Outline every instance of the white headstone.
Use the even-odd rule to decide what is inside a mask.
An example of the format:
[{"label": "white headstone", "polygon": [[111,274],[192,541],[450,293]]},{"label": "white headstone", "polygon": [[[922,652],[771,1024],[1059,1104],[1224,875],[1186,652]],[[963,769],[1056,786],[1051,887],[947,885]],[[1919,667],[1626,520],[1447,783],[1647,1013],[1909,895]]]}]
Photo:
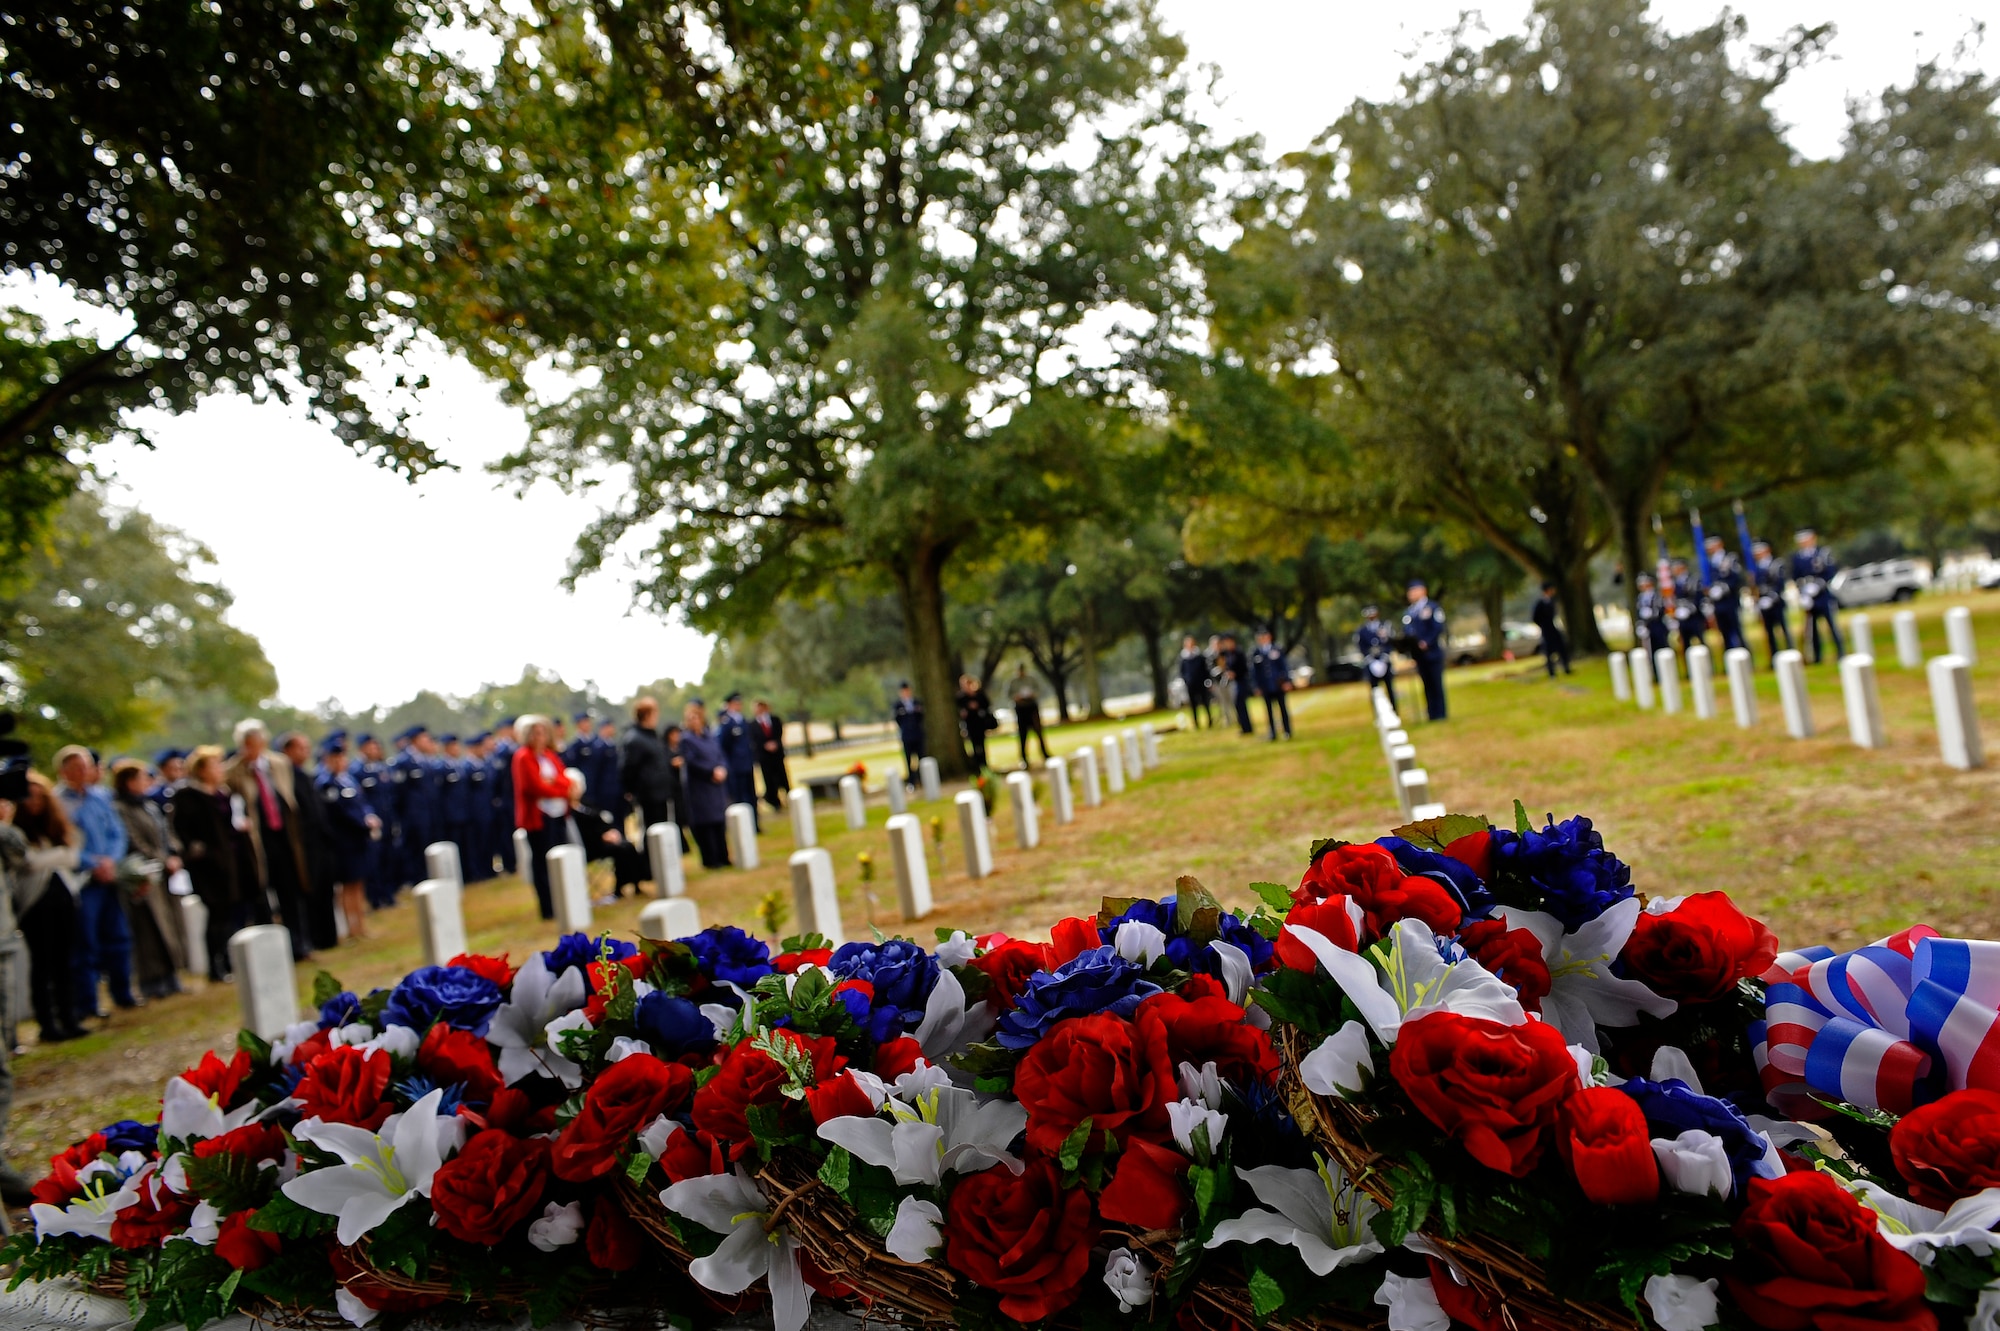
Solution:
[{"label": "white headstone", "polygon": [[646,830],[646,842],[656,896],[670,898],[684,896],[686,889],[683,867],[681,831],[676,823],[669,821],[654,824]]},{"label": "white headstone", "polygon": [[1161,762],[1157,730],[1153,723],[1145,722],[1138,727],[1143,759],[1147,767],[1157,767]]},{"label": "white headstone", "polygon": [[215,970],[207,951],[208,910],[200,897],[191,893],[177,898],[181,914],[187,970],[192,974],[206,978]]},{"label": "white headstone", "polygon": [[1968,666],[1976,664],[1978,658],[1969,609],[1963,606],[1956,606],[1946,611],[1944,618],[1949,654],[1963,658]]},{"label": "white headstone", "polygon": [[839,785],[841,799],[847,825],[850,830],[863,829],[866,825],[865,797],[860,776],[849,774],[841,777]]},{"label": "white headstone", "polygon": [[1857,612],[1849,616],[1849,652],[1854,655],[1873,656],[1872,626],[1869,614]]},{"label": "white headstone", "polygon": [[985,877],[992,872],[992,856],[985,804],[981,793],[973,788],[958,793],[955,798],[968,876],[976,879]]},{"label": "white headstone", "polygon": [[1654,702],[1653,673],[1650,657],[1646,649],[1634,647],[1628,654],[1636,703],[1641,710],[1651,709]]},{"label": "white headstone", "polygon": [[1016,771],[1007,776],[1009,802],[1013,815],[1018,848],[1026,850],[1036,848],[1039,843],[1038,818],[1032,777],[1027,771]]},{"label": "white headstone", "polygon": [[1948,765],[1963,771],[1984,766],[1983,745],[1972,689],[1971,664],[1954,653],[1930,659],[1927,670],[1942,759]]},{"label": "white headstone", "polygon": [[525,882],[532,882],[533,853],[527,830],[516,828],[512,834],[517,876]]},{"label": "white headstone", "polygon": [[1609,658],[1610,677],[1614,699],[1618,701],[1630,701],[1632,697],[1631,680],[1628,660],[1623,653],[1613,652]]},{"label": "white headstone", "polygon": [[1678,661],[1672,648],[1655,649],[1654,658],[1662,709],[1666,714],[1678,714],[1682,708]]},{"label": "white headstone", "polygon": [[1045,771],[1049,782],[1053,814],[1057,825],[1067,825],[1074,820],[1074,811],[1068,774],[1068,764],[1061,757],[1051,757],[1045,761]]},{"label": "white headstone", "polygon": [[1736,724],[1741,728],[1748,729],[1753,727],[1757,720],[1757,702],[1754,684],[1754,660],[1749,650],[1744,648],[1732,648],[1725,651],[1725,667]]},{"label": "white headstone", "polygon": [[837,948],[845,943],[831,853],[823,848],[811,848],[793,852],[789,861],[794,908],[800,933],[817,932],[828,940],[828,946]]},{"label": "white headstone", "polygon": [[688,937],[701,931],[701,926],[697,904],[692,897],[680,896],[652,901],[643,907],[638,918],[637,931],[642,938],[654,941],[667,941]]},{"label": "white headstone", "polygon": [[1794,739],[1809,738],[1815,733],[1807,688],[1803,656],[1797,649],[1778,652],[1775,667],[1787,732]]},{"label": "white headstone", "polygon": [[1393,752],[1396,747],[1411,743],[1410,738],[1406,730],[1399,727],[1382,733],[1382,741],[1385,754]]},{"label": "white headstone", "polygon": [[1687,661],[1690,678],[1690,691],[1696,716],[1701,719],[1714,719],[1717,713],[1716,696],[1711,654],[1705,645],[1695,644],[1688,649]]},{"label": "white headstone", "polygon": [[1413,818],[1415,809],[1431,802],[1431,795],[1427,772],[1421,768],[1412,768],[1401,773],[1399,777],[1405,815]]},{"label": "white headstone", "polygon": [[1116,737],[1106,736],[1101,742],[1105,786],[1108,793],[1114,795],[1122,793],[1125,788],[1125,779],[1122,749]]},{"label": "white headstone", "polygon": [[789,815],[795,845],[800,848],[810,848],[817,845],[816,816],[811,787],[797,786],[790,790],[788,796]]},{"label": "white headstone", "polygon": [[440,841],[428,844],[424,851],[427,878],[433,880],[446,880],[462,885],[464,881],[458,845],[449,841]]},{"label": "white headstone", "polygon": [[434,877],[419,884],[412,890],[412,902],[416,908],[419,939],[426,965],[439,966],[468,951],[461,902],[462,890],[458,882]]},{"label": "white headstone", "polygon": [[1136,780],[1144,774],[1145,764],[1138,735],[1136,728],[1127,727],[1121,731],[1122,753],[1125,773],[1131,779]]},{"label": "white headstone", "polygon": [[1413,746],[1404,744],[1396,747],[1389,755],[1389,768],[1393,792],[1398,802],[1399,808],[1406,818],[1411,810],[1401,778],[1404,773],[1416,768],[1416,752]]},{"label": "white headstone", "polygon": [[938,765],[936,759],[928,756],[920,759],[919,766],[920,787],[925,801],[934,802],[941,798],[941,786]]},{"label": "white headstone", "polygon": [[557,927],[561,933],[588,932],[592,926],[592,907],[585,856],[582,847],[574,845],[563,845],[549,849],[546,858]]},{"label": "white headstone", "polygon": [[887,780],[885,788],[889,813],[894,815],[908,812],[908,787],[901,773],[892,771]]},{"label": "white headstone", "polygon": [[1072,760],[1077,769],[1083,804],[1085,808],[1096,808],[1102,804],[1102,791],[1100,786],[1096,751],[1092,746],[1086,745],[1077,750]]},{"label": "white headstone", "polygon": [[1923,666],[1922,648],[1915,613],[1909,610],[1894,612],[1892,619],[1893,630],[1897,648],[1898,664],[1905,669],[1917,669]]},{"label": "white headstone", "polygon": [[283,925],[255,925],[236,932],[229,941],[230,960],[239,994],[243,1026],[267,1041],[275,1039],[300,1018],[290,933]]},{"label": "white headstone", "polygon": [[915,814],[892,815],[887,824],[891,862],[902,916],[905,921],[919,921],[932,911],[932,899],[930,877],[921,821]]},{"label": "white headstone", "polygon": [[1445,804],[1438,802],[1430,802],[1412,807],[1410,817],[1412,822],[1420,822],[1447,816],[1447,810]]},{"label": "white headstone", "polygon": [[1845,709],[1851,738],[1856,745],[1865,748],[1882,748],[1886,742],[1872,654],[1852,653],[1840,659],[1839,668]]},{"label": "white headstone", "polygon": [[726,841],[733,867],[743,870],[754,870],[760,866],[754,807],[746,802],[728,805],[725,811]]}]

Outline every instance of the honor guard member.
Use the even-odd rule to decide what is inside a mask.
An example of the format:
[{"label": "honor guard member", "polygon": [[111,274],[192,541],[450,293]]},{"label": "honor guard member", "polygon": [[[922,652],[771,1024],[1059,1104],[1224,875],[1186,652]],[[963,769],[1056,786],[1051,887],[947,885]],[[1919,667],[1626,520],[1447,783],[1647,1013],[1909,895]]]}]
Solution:
[{"label": "honor guard member", "polygon": [[1673,559],[1670,564],[1675,598],[1673,616],[1680,640],[1683,659],[1687,648],[1697,644],[1704,645],[1707,626],[1707,599],[1697,577],[1690,572],[1686,559]]},{"label": "honor guard member", "polygon": [[441,837],[440,774],[435,762],[436,746],[427,728],[419,724],[403,732],[409,743],[391,762],[402,835],[396,882],[397,889],[424,880],[424,859],[426,847]]},{"label": "honor guard member", "polygon": [[622,830],[628,807],[621,776],[617,726],[612,719],[602,718],[597,721],[592,786],[599,793],[593,804],[611,815],[615,825]]},{"label": "honor guard member", "polygon": [[1790,576],[1797,585],[1799,598],[1806,611],[1813,663],[1818,665],[1823,660],[1819,624],[1824,620],[1831,638],[1836,660],[1846,653],[1836,619],[1838,604],[1830,584],[1838,566],[1829,553],[1818,544],[1816,533],[1812,528],[1802,528],[1795,535],[1795,549],[1790,562]]},{"label": "honor guard member", "polygon": [[1741,599],[1747,582],[1744,569],[1735,556],[1729,553],[1722,538],[1718,536],[1708,536],[1705,542],[1711,574],[1711,581],[1707,591],[1709,610],[1721,638],[1724,650],[1746,646],[1741,627]]},{"label": "honor guard member", "polygon": [[466,883],[486,881],[492,878],[495,835],[492,801],[490,797],[491,771],[488,759],[491,745],[491,731],[482,731],[470,737],[465,762],[465,781],[469,790],[470,845],[462,848],[461,870]]},{"label": "honor guard member", "polygon": [[586,711],[573,715],[576,734],[561,750],[565,766],[582,773],[585,779],[584,802],[595,807],[598,793],[595,781],[596,771],[596,742],[592,715]]},{"label": "honor guard member", "polygon": [[1415,661],[1424,691],[1428,719],[1435,722],[1447,719],[1447,709],[1444,676],[1446,653],[1446,625],[1444,612],[1428,596],[1426,584],[1420,579],[1408,584],[1407,595],[1409,607],[1402,618],[1403,649]]},{"label": "honor guard member", "polygon": [[1388,626],[1381,621],[1378,606],[1368,605],[1362,608],[1362,621],[1354,637],[1356,647],[1362,658],[1364,673],[1371,688],[1378,685],[1383,688],[1392,709],[1397,708],[1391,635]]},{"label": "honor guard member", "polygon": [[731,692],[725,698],[724,708],[718,720],[717,739],[724,756],[728,774],[727,787],[729,802],[751,805],[757,831],[761,833],[761,821],[757,817],[757,804],[754,785],[757,764],[754,741],[748,721],[743,711],[740,692]]},{"label": "honor guard member", "polygon": [[439,805],[444,839],[457,848],[462,879],[472,856],[473,808],[471,801],[472,791],[467,763],[459,736],[453,732],[441,736],[443,751],[438,767],[440,779]]},{"label": "honor guard member", "polygon": [[1178,673],[1186,693],[1192,724],[1198,729],[1205,724],[1210,728],[1214,728],[1215,716],[1210,703],[1210,664],[1193,635],[1184,635],[1182,648],[1177,663]]},{"label": "honor guard member", "polygon": [[390,867],[395,846],[394,822],[396,817],[395,786],[380,742],[371,734],[364,733],[357,737],[355,746],[362,760],[351,769],[363,798],[379,822],[370,839],[365,878],[367,903],[379,909],[393,903],[395,892]]},{"label": "honor guard member", "polygon": [[1552,680],[1555,676],[1559,656],[1564,674],[1572,673],[1566,637],[1557,623],[1559,608],[1556,583],[1544,581],[1541,585],[1541,592],[1532,610],[1532,619],[1541,635],[1540,650],[1544,656],[1548,675]]},{"label": "honor guard member", "polygon": [[512,875],[517,871],[512,833],[515,818],[512,767],[513,756],[519,746],[515,738],[514,725],[516,718],[510,716],[502,719],[495,729],[492,750],[488,758],[489,778],[489,797],[492,803],[491,816],[497,853],[503,871]]},{"label": "honor guard member", "polygon": [[1637,620],[1636,643],[1650,653],[1670,644],[1670,638],[1666,623],[1666,607],[1664,598],[1656,587],[1653,575],[1640,572],[1635,581],[1637,591],[1635,610]]},{"label": "honor guard member", "polygon": [[1775,657],[1779,649],[1778,638],[1782,636],[1785,651],[1793,648],[1784,593],[1787,578],[1784,563],[1776,559],[1768,542],[1754,541],[1752,547],[1753,566],[1751,573],[1759,612],[1766,638],[1771,668],[1775,669]]},{"label": "honor guard member", "polygon": [[925,743],[923,703],[914,697],[909,680],[900,681],[897,696],[892,705],[892,717],[899,733],[906,766],[906,784],[914,783],[917,777],[919,763],[926,754]]},{"label": "honor guard member", "polygon": [[157,782],[145,797],[153,803],[171,820],[171,801],[185,781],[186,751],[178,748],[166,748],[155,754],[154,763],[158,778]]},{"label": "honor guard member", "polygon": [[1274,643],[1272,634],[1266,629],[1257,633],[1250,661],[1252,681],[1266,707],[1269,742],[1277,742],[1279,735],[1279,722],[1282,718],[1284,739],[1291,740],[1293,735],[1286,694],[1291,685],[1285,652]]},{"label": "honor guard member", "polygon": [[[313,780],[328,835],[332,874],[349,939],[365,938],[366,895],[374,854],[384,824],[368,801],[359,777],[350,770],[346,741],[339,731],[325,737],[318,748],[319,764]],[[362,736],[363,743],[371,742],[371,737]]]}]

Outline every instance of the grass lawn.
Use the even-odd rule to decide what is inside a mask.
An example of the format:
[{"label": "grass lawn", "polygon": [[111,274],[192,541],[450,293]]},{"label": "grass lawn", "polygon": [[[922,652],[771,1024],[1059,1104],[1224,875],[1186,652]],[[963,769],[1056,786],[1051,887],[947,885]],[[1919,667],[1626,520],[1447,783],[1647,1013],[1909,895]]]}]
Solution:
[{"label": "grass lawn", "polygon": [[[1434,795],[1451,809],[1510,821],[1516,797],[1535,815],[1588,813],[1649,895],[1725,889],[1791,942],[1851,946],[1913,921],[1951,933],[2000,937],[2000,808],[1995,771],[1957,773],[1940,764],[1923,674],[1896,669],[1886,607],[1873,614],[1887,749],[1863,752],[1849,743],[1833,664],[1808,670],[1819,737],[1799,742],[1785,737],[1772,677],[1759,674],[1759,726],[1739,732],[1722,697],[1720,720],[1646,713],[1613,700],[1601,660],[1552,683],[1534,661],[1451,671],[1449,723],[1425,725],[1414,677],[1402,685],[1403,712]],[[1295,696],[1296,742],[1275,745],[1226,731],[1172,732],[1173,715],[1158,716],[1165,764],[1102,806],[1055,827],[1044,792],[1041,848],[1017,851],[1007,809],[994,809],[994,876],[967,878],[951,798],[912,811],[943,820],[942,868],[933,853],[934,916],[909,930],[927,940],[936,925],[1043,935],[1058,917],[1093,909],[1101,895],[1161,895],[1190,872],[1227,901],[1247,901],[1249,881],[1295,881],[1313,837],[1372,838],[1399,820],[1363,690],[1345,685]],[[234,1035],[235,991],[215,986],[116,1016],[101,1031],[66,1045],[31,1048],[15,1062],[17,1093],[6,1153],[34,1176],[48,1153],[115,1118],[154,1116],[163,1080]],[[833,856],[849,936],[898,930],[880,795],[873,796],[866,830],[848,830],[836,804],[822,804],[818,835]],[[789,819],[767,812],[760,870],[704,872],[689,861],[689,888],[706,922],[753,926],[758,900],[788,885]],[[522,884],[508,878],[468,888],[464,904],[473,948],[519,956],[554,941]],[[403,906],[370,919],[371,938],[319,960],[353,989],[389,983],[420,962],[411,910]],[[1943,610],[1970,603],[1985,665],[1975,672],[1980,708],[2000,743],[2000,594],[1928,599],[1918,610],[1927,652],[1943,651]],[[871,787],[901,762],[892,745],[843,749],[792,765],[795,778],[866,763]],[[1117,730],[1122,723],[1064,725],[1052,737],[1060,755]],[[597,912],[598,927],[630,932],[640,905],[630,898]],[[856,870],[860,851],[875,857],[872,905]],[[995,736],[994,760],[1013,761],[1014,737]],[[309,989],[315,963],[299,971]]]}]

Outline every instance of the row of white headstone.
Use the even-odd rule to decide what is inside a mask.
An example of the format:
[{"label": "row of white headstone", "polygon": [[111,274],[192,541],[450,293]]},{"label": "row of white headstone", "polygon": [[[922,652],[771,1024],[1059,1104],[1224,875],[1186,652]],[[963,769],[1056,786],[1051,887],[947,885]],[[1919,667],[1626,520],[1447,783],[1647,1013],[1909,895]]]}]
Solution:
[{"label": "row of white headstone", "polygon": [[1407,820],[1420,821],[1445,816],[1447,811],[1443,803],[1432,800],[1428,771],[1416,765],[1416,752],[1398,714],[1384,690],[1371,686],[1370,692],[1377,730],[1388,764],[1392,788],[1402,816]]},{"label": "row of white headstone", "polygon": [[[1955,606],[1944,615],[1949,652],[1924,662],[1914,612],[1902,611],[1892,616],[1898,663],[1904,669],[1926,668],[1942,760],[1956,769],[1983,767],[1983,746],[1972,691],[1971,670],[1977,655],[1968,608]],[[1870,620],[1866,614],[1854,614],[1849,621],[1853,649],[1838,661],[1845,713],[1852,742],[1863,748],[1884,748],[1886,735],[1880,706]],[[1673,648],[1635,649],[1610,655],[1613,696],[1652,709],[1656,692],[1663,712],[1674,715],[1682,710],[1679,663]],[[1787,734],[1804,740],[1815,734],[1803,654],[1796,649],[1777,652],[1774,665]],[[1753,654],[1743,647],[1724,651],[1726,678],[1736,725],[1747,730],[1757,723]],[[1686,663],[1695,714],[1699,719],[1713,719],[1718,712],[1710,651],[1699,643],[1686,649]]]}]

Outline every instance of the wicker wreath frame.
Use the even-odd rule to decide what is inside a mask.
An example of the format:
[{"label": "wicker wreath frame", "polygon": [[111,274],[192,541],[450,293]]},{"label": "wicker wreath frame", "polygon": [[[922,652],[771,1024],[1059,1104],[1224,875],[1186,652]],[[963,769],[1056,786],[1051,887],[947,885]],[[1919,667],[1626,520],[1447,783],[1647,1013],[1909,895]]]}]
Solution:
[{"label": "wicker wreath frame", "polygon": [[[1491,1300],[1503,1325],[1513,1331],[1647,1331],[1644,1324],[1625,1311],[1604,1304],[1567,1298],[1550,1290],[1541,1264],[1506,1242],[1489,1235],[1462,1234],[1451,1238],[1427,1229],[1422,1232],[1476,1288]],[[1298,1029],[1287,1027],[1279,1039],[1289,1111],[1319,1147],[1365,1192],[1386,1209],[1393,1205],[1393,1194],[1387,1184],[1387,1167],[1393,1163],[1364,1145],[1364,1130],[1374,1117],[1368,1109],[1340,1099],[1318,1095],[1305,1087],[1298,1064],[1308,1051]]]}]

